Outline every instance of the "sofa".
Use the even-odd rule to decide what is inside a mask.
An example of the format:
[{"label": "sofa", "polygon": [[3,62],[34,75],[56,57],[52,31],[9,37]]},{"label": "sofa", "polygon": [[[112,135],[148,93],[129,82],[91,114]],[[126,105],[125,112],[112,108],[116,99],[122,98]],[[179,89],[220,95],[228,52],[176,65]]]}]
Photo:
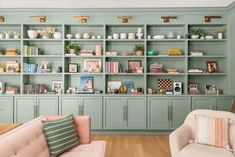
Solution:
[{"label": "sofa", "polygon": [[[235,149],[235,114],[230,112],[221,111],[203,110],[194,110],[187,116],[185,121],[183,125],[170,134],[169,138],[170,142],[170,148],[172,157],[235,157],[234,151]],[[194,124],[196,114],[204,115],[212,117],[225,117],[230,119],[231,123],[229,129],[229,141],[232,151],[227,150],[222,148],[215,147],[201,144],[196,144],[189,141],[195,139],[195,131],[194,133],[195,122]]]},{"label": "sofa", "polygon": [[[28,122],[15,129],[14,129],[7,133],[0,136],[0,157],[50,157],[50,155],[45,136],[43,132],[43,127],[41,121],[44,120],[55,120],[63,117],[55,116],[41,116]],[[80,145],[60,155],[59,157],[104,157],[105,153],[106,141],[91,141],[91,137],[90,124],[91,118],[88,116],[74,116],[75,125],[76,129],[79,139]]]}]

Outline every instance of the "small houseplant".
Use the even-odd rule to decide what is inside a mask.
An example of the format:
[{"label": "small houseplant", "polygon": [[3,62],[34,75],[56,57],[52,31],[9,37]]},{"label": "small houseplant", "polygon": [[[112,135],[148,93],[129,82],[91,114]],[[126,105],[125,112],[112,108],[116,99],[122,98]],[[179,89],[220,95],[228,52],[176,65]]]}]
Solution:
[{"label": "small houseplant", "polygon": [[143,56],[144,54],[144,45],[140,45],[142,44],[138,45],[135,45],[134,49],[133,50],[136,54],[138,56]]},{"label": "small houseplant", "polygon": [[201,29],[196,29],[194,30],[190,30],[189,35],[189,36],[191,39],[195,39],[204,38],[205,34]]},{"label": "small houseplant", "polygon": [[67,45],[66,48],[67,52],[70,54],[77,54],[80,50],[80,46],[79,45],[74,43],[71,43]]},{"label": "small houseplant", "polygon": [[224,27],[221,28],[217,30],[218,35],[218,39],[223,39],[223,36],[226,31],[226,28]]}]

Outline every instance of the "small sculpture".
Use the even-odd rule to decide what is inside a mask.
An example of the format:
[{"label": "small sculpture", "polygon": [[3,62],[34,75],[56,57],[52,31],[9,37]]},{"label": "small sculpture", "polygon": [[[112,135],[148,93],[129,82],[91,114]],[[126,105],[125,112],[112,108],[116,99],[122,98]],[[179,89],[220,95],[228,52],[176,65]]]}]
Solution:
[{"label": "small sculpture", "polygon": [[139,38],[137,39],[141,39],[143,35],[142,30],[142,28],[138,28],[138,33],[135,35]]}]

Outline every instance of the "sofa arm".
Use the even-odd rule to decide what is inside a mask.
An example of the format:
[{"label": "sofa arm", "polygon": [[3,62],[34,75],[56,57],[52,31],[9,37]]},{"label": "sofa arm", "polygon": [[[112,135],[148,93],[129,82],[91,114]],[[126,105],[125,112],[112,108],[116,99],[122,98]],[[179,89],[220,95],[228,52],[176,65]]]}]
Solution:
[{"label": "sofa arm", "polygon": [[87,144],[91,142],[91,117],[89,116],[74,116],[75,125],[79,139],[80,144]]},{"label": "sofa arm", "polygon": [[187,125],[183,125],[181,126],[169,135],[170,148],[172,156],[173,157],[178,157],[178,152],[186,146],[192,138],[192,133],[190,129]]}]

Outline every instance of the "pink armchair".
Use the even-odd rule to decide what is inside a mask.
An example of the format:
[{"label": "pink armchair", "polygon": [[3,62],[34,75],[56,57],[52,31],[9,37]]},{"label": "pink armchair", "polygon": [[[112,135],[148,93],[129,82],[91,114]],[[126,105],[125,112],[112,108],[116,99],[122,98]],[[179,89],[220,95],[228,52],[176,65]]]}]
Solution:
[{"label": "pink armchair", "polygon": [[232,120],[232,124],[230,125],[229,132],[229,142],[233,150],[235,150],[235,114],[233,113],[221,111],[203,110],[194,110],[187,116],[185,121],[183,125],[169,135],[171,153],[172,157],[235,157],[234,152],[229,151],[225,149],[209,146],[200,144],[190,143],[189,142],[190,140],[194,140],[195,138],[194,128],[195,114],[208,115],[206,116],[217,117],[227,117],[231,119]]}]

